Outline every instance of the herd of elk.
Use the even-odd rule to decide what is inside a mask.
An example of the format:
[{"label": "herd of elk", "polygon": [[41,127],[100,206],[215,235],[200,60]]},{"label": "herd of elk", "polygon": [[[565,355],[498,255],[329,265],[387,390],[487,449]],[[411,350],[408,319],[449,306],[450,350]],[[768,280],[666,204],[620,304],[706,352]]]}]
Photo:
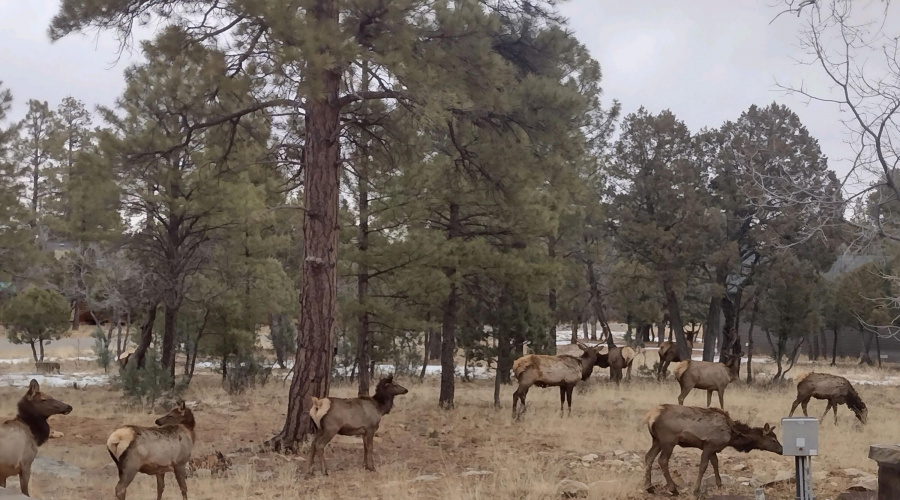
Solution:
[{"label": "herd of elk", "polygon": [[0,424],[0,488],[5,488],[9,477],[18,475],[21,492],[28,497],[32,464],[37,454],[37,449],[51,437],[51,430],[47,421],[49,417],[60,414],[67,415],[73,410],[72,406],[57,400],[45,393],[41,392],[39,384],[36,380],[31,380],[27,393],[17,402],[17,417]]}]

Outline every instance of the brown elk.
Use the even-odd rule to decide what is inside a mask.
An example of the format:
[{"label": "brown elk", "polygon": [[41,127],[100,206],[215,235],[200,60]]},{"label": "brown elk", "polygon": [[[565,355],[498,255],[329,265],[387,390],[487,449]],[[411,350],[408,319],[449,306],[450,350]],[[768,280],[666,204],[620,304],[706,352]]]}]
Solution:
[{"label": "brown elk", "polygon": [[740,355],[726,355],[726,363],[697,361],[690,360],[681,362],[674,368],[673,372],[681,388],[681,392],[678,398],[679,405],[682,405],[685,399],[692,389],[696,388],[707,391],[707,407],[711,406],[712,393],[717,391],[721,409],[724,408],[724,391],[727,386],[738,377]]},{"label": "brown elk", "polygon": [[808,417],[807,406],[811,398],[822,399],[828,401],[825,411],[820,420],[824,420],[829,410],[833,408],[835,423],[837,425],[837,406],[844,403],[851,409],[863,425],[867,423],[867,407],[851,384],[846,378],[829,374],[812,372],[798,378],[797,391],[797,397],[791,407],[790,416],[793,416],[798,404],[802,405],[803,414]]},{"label": "brown elk", "polygon": [[60,363],[56,362],[47,362],[41,361],[35,363],[35,367],[37,372],[42,374],[47,373],[51,374],[54,373],[60,374],[61,368]]},{"label": "brown elk", "polygon": [[645,421],[653,441],[650,449],[645,457],[645,487],[652,492],[651,472],[653,460],[659,455],[659,464],[665,478],[670,493],[677,494],[677,488],[670,474],[668,462],[675,446],[702,449],[700,469],[694,493],[699,495],[702,478],[709,463],[712,463],[717,486],[721,487],[722,483],[719,471],[717,453],[729,446],[744,454],[756,449],[781,454],[783,449],[774,432],[774,428],[766,424],[763,428],[749,426],[745,424],[731,419],[728,413],[720,409],[670,405],[662,405],[647,414]]},{"label": "brown elk", "polygon": [[622,370],[627,368],[627,380],[631,380],[631,373],[632,365],[635,355],[635,351],[630,347],[627,346],[623,347],[614,347],[610,349],[608,353],[599,355],[596,365],[602,368],[610,368],[610,379],[619,385],[623,377]]},{"label": "brown elk", "polygon": [[[526,411],[526,404],[525,400],[529,388],[533,385],[543,388],[555,386],[560,388],[560,413],[563,414],[564,403],[568,402],[568,412],[571,413],[572,391],[579,381],[586,381],[592,373],[600,358],[599,346],[589,347],[578,342],[577,345],[582,351],[581,357],[567,355],[539,355],[533,354],[524,356],[516,360],[513,365],[513,371],[519,384],[513,395],[512,417],[517,419]],[[517,412],[517,405],[521,400],[522,406],[521,412]]]},{"label": "brown elk", "polygon": [[22,494],[28,496],[32,462],[36,458],[38,448],[50,438],[51,432],[47,420],[51,415],[68,414],[74,409],[69,405],[54,399],[41,391],[37,380],[31,380],[28,391],[18,402],[16,418],[4,422],[0,427],[0,487],[5,488],[8,476],[18,475]]},{"label": "brown elk", "polygon": [[107,448],[117,467],[119,479],[115,489],[116,500],[125,500],[126,491],[138,472],[157,477],[157,498],[161,500],[165,485],[165,474],[173,471],[182,494],[183,500],[187,500],[186,466],[190,460],[193,446],[196,441],[195,420],[192,412],[182,400],[173,410],[155,421],[156,427],[125,426],[114,431],[107,440]]},{"label": "brown elk", "polygon": [[[671,341],[665,341],[660,343],[658,352],[659,356],[659,360],[657,368],[657,379],[661,380],[665,377],[670,364],[679,362],[686,361],[679,356],[677,347],[675,342]],[[684,333],[690,351],[693,350],[695,331],[688,331]]]},{"label": "brown elk", "polygon": [[309,414],[319,430],[310,447],[308,473],[312,475],[315,458],[319,454],[322,473],[328,475],[324,455],[324,448],[337,434],[363,437],[365,469],[375,471],[372,454],[375,434],[379,427],[381,418],[392,410],[394,397],[400,395],[407,394],[408,390],[393,381],[393,374],[379,381],[373,397],[364,396],[355,398],[312,398],[312,405]]},{"label": "brown elk", "polygon": [[200,457],[193,458],[188,462],[186,470],[189,477],[196,474],[198,470],[207,469],[210,473],[210,475],[214,477],[223,475],[230,470],[233,465],[231,459],[218,451],[213,452],[215,453]]}]

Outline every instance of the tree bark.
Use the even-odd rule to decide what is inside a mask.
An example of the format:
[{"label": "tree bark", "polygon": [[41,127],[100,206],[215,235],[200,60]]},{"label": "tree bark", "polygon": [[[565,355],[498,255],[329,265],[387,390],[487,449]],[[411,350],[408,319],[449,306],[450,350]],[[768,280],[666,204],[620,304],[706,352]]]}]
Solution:
[{"label": "tree bark", "polygon": [[703,351],[703,360],[710,362],[715,361],[716,345],[716,334],[720,329],[721,301],[715,297],[710,300],[706,322],[704,326],[704,335],[703,340],[704,344]]},{"label": "tree bark", "polygon": [[876,353],[878,358],[877,360],[879,368],[882,368],[881,350],[880,345],[880,338],[877,332],[873,332],[875,342],[876,346]]},{"label": "tree bark", "polygon": [[135,351],[129,359],[128,364],[134,363],[138,369],[144,368],[146,353],[153,339],[153,329],[157,312],[158,303],[153,303],[149,309],[147,318],[145,322],[141,327],[141,339]]},{"label": "tree bark", "polygon": [[[425,333],[424,346],[423,361],[419,377],[419,381],[423,381],[426,374],[426,370],[428,365],[429,359],[429,345],[431,342],[431,337],[434,336],[432,329],[429,328]],[[359,369],[362,370],[362,367]]]},{"label": "tree bark", "polygon": [[162,349],[161,358],[162,364],[174,382],[175,369],[177,329],[177,321],[178,307],[171,307],[166,304],[164,315],[164,332],[162,342]]},{"label": "tree bark", "polygon": [[[369,280],[369,270],[367,260],[368,241],[369,231],[368,227],[369,219],[369,192],[366,153],[365,151],[357,165],[358,181],[358,200],[359,220],[357,241],[360,258],[358,263],[357,282],[357,299],[359,311],[357,318],[357,364],[360,368],[358,391],[358,396],[369,396],[370,381],[364,368],[368,366],[370,356],[369,335],[369,314],[367,301]],[[368,76],[367,66],[363,65],[363,89],[368,89]]]},{"label": "tree bark", "polygon": [[578,333],[579,323],[578,321],[574,321],[571,325],[572,336],[571,337],[571,344],[576,344],[578,341]]},{"label": "tree bark", "polygon": [[747,376],[747,383],[752,385],[753,381],[752,363],[754,344],[754,340],[753,336],[756,318],[758,311],[758,303],[754,301],[754,306],[751,314],[751,318],[748,335],[748,353]]},{"label": "tree bark", "polygon": [[736,319],[736,307],[734,301],[725,294],[721,299],[721,307],[724,318],[724,322],[722,328],[722,341],[720,345],[720,351],[719,362],[725,362],[729,350],[732,350],[735,343],[740,344],[737,338]]},{"label": "tree bark", "polygon": [[[282,431],[269,442],[269,447],[278,450],[294,449],[297,443],[315,430],[306,406],[313,396],[324,397],[328,394],[333,357],[333,345],[337,287],[336,264],[337,252],[340,157],[340,105],[338,100],[343,70],[337,67],[311,68],[306,76],[314,82],[317,91],[307,96],[305,115],[304,204],[302,284],[297,349],[285,423]],[[336,0],[317,0],[306,12],[307,24],[338,30],[339,17]],[[318,51],[325,57],[334,49],[323,42]]]},{"label": "tree bark", "polygon": [[590,324],[590,339],[594,341],[598,340],[597,339],[597,322],[595,321],[591,321]]},{"label": "tree bark", "polygon": [[670,326],[674,332],[675,343],[680,360],[690,360],[692,352],[685,337],[678,298],[673,285],[669,280],[664,280],[663,285],[670,322]]},{"label": "tree bark", "polygon": [[[547,354],[556,355],[557,333],[557,324],[558,318],[557,314],[558,308],[558,303],[557,290],[553,287],[551,281],[551,286],[548,295],[548,305],[550,312],[551,325],[548,334]],[[555,236],[551,235],[548,238],[548,256],[552,262],[556,257],[556,245],[557,241]]]},{"label": "tree bark", "polygon": [[[451,282],[450,289],[443,307],[441,363],[442,368],[439,401],[439,406],[444,409],[452,409],[454,405],[455,385],[455,364],[457,320],[459,303],[459,292],[455,280],[456,268],[449,268],[444,271],[446,276]],[[459,205],[451,202],[449,209],[449,215],[448,240],[453,240],[461,236]]]},{"label": "tree bark", "polygon": [[833,338],[832,353],[832,357],[831,366],[836,366],[836,356],[837,352],[838,340],[839,328],[834,326],[833,331]]},{"label": "tree bark", "polygon": [[598,278],[597,278],[593,261],[587,260],[586,264],[591,296],[590,302],[593,306],[593,310],[596,318],[600,323],[603,334],[606,339],[607,345],[611,350],[615,345],[605,308],[605,304],[602,296]]},{"label": "tree bark", "polygon": [[41,338],[38,340],[39,346],[39,357],[41,362],[45,361],[44,360],[45,355],[44,348],[44,340],[45,339]]},{"label": "tree bark", "polygon": [[859,364],[866,364],[870,366],[874,364],[870,357],[870,354],[872,338],[871,332],[865,329],[862,323],[859,323],[858,325],[862,342],[862,347],[860,355],[860,360]]},{"label": "tree bark", "polygon": [[36,346],[36,342],[37,341],[33,340],[29,342],[33,355],[34,360],[35,362],[39,362],[40,360],[37,353]]}]

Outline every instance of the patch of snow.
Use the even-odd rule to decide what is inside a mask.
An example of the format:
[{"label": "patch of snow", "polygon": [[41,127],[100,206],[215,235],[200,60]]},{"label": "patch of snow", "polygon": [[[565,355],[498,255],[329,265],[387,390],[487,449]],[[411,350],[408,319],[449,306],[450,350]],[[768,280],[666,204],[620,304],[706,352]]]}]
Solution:
[{"label": "patch of snow", "polygon": [[37,381],[41,386],[50,387],[68,387],[76,383],[80,386],[101,386],[108,385],[110,380],[109,376],[105,374],[77,373],[58,375],[8,373],[0,377],[0,387],[16,387],[27,388],[32,379]]},{"label": "patch of snow", "polygon": [[[48,362],[73,361],[94,361],[96,357],[67,357],[65,358],[45,356],[45,361]],[[33,364],[34,362],[33,358],[14,358],[10,359],[0,359],[0,364]]]}]

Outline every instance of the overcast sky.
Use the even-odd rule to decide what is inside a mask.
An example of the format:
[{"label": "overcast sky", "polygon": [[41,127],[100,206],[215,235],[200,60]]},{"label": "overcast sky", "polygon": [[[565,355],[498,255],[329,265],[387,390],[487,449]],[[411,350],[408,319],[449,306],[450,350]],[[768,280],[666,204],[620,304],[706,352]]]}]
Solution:
[{"label": "overcast sky", "polygon": [[[847,171],[840,161],[850,156],[839,111],[834,105],[811,103],[776,90],[775,83],[805,84],[823,90],[829,89],[819,72],[794,61],[803,55],[797,46],[800,20],[786,15],[769,25],[778,10],[768,5],[775,0],[653,0],[633,1],[611,0],[570,0],[562,9],[579,39],[586,44],[603,68],[606,100],[619,99],[626,113],[643,106],[654,112],[669,108],[694,131],[736,118],[752,104],[784,103],[796,111],[830,158],[831,167],[839,172]],[[53,107],[70,94],[92,106],[98,104],[110,105],[123,89],[122,72],[137,55],[117,53],[118,42],[109,34],[70,36],[52,45],[47,35],[48,22],[58,8],[58,0],[0,1],[0,81],[14,93],[13,119],[22,117],[26,99],[48,100]]]}]

